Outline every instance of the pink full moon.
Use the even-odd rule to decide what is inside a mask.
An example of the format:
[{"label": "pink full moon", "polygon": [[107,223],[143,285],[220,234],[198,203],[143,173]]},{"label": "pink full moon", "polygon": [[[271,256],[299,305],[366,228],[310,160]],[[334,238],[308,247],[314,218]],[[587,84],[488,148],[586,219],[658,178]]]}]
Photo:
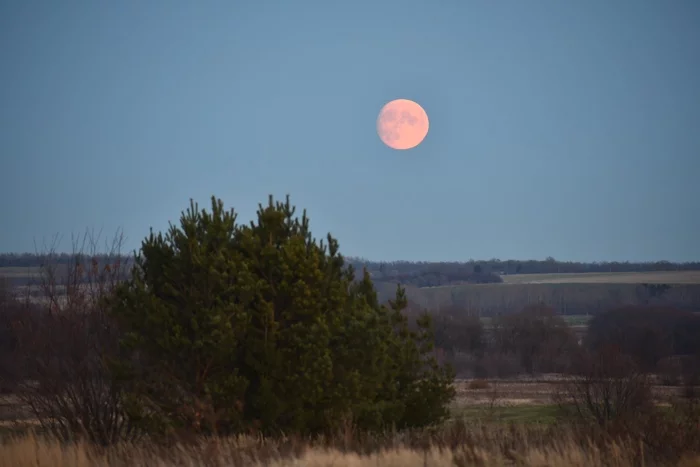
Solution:
[{"label": "pink full moon", "polygon": [[423,141],[427,134],[429,129],[429,120],[427,115],[423,108],[415,102],[407,99],[396,99],[386,104],[381,110],[377,120],[377,131],[380,138],[386,145],[394,149],[401,150],[411,149],[419,145]]}]

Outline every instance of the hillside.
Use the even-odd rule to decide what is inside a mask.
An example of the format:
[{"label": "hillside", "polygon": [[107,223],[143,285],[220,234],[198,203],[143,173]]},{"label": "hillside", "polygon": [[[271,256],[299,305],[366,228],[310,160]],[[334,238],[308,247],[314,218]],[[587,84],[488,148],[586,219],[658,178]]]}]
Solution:
[{"label": "hillside", "polygon": [[[563,274],[541,274],[504,276],[501,284],[470,284],[449,286],[425,287],[406,286],[407,295],[414,306],[438,312],[444,311],[475,314],[481,316],[491,316],[519,311],[526,305],[536,303],[545,303],[564,315],[585,315],[624,305],[660,304],[693,311],[700,311],[700,271],[670,271],[666,272]],[[395,289],[395,284],[379,281],[376,285],[381,300],[390,299]]]}]

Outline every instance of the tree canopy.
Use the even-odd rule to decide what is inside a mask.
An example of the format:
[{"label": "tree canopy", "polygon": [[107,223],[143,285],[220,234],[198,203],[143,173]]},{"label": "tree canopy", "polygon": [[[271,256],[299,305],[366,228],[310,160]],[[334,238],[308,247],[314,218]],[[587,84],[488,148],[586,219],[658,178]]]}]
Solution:
[{"label": "tree canopy", "polygon": [[112,362],[129,393],[129,414],[151,429],[195,428],[204,432],[233,433],[254,429],[269,433],[288,431],[311,433],[331,430],[350,422],[363,429],[414,427],[439,422],[447,415],[447,405],[454,395],[452,369],[437,364],[432,352],[432,324],[427,314],[420,317],[413,332],[404,313],[407,303],[403,289],[397,286],[396,297],[387,306],[380,304],[367,271],[357,281],[352,267],[346,267],[336,240],[330,234],[321,242],[312,237],[306,212],[299,218],[289,200],[275,202],[271,196],[267,206],[259,205],[256,221],[239,225],[235,210],[225,210],[222,201],[212,197],[210,212],[193,203],[181,216],[179,227],[173,224],[165,234],[150,232],[136,257],[132,277],[116,290],[112,311],[123,333],[121,358]]}]

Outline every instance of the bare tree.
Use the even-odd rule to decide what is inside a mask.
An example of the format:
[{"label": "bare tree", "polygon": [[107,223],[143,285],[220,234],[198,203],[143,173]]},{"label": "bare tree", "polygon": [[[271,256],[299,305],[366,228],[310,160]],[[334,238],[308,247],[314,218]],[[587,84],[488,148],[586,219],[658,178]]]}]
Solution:
[{"label": "bare tree", "polygon": [[98,237],[87,231],[80,244],[74,237],[71,262],[61,271],[53,260],[56,256],[56,239],[45,254],[36,295],[26,308],[19,321],[17,358],[24,362],[25,372],[17,390],[18,397],[25,403],[44,429],[63,439],[86,438],[93,442],[105,445],[127,438],[135,437],[137,433],[123,413],[124,399],[118,383],[107,367],[108,360],[118,352],[118,332],[110,317],[106,298],[126,275],[128,268],[120,253],[124,238],[119,231],[107,246],[107,254],[98,254]]},{"label": "bare tree", "polygon": [[553,394],[553,398],[564,412],[583,422],[594,422],[602,427],[613,422],[627,423],[643,413],[648,413],[653,405],[650,380],[648,376],[637,369],[633,360],[619,352],[615,347],[609,346],[598,350],[593,354],[582,356],[578,366],[580,374],[561,384],[559,389]]}]

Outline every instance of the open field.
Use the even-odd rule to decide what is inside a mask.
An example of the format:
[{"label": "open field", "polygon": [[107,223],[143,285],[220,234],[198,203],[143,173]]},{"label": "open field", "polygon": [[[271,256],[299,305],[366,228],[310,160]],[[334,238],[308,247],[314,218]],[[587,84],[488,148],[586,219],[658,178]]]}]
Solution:
[{"label": "open field", "polygon": [[586,273],[554,274],[524,274],[508,275],[502,276],[504,283],[493,285],[514,284],[588,284],[592,283],[599,284],[641,284],[646,283],[651,284],[655,283],[672,284],[700,284],[700,271],[661,271],[657,272],[615,273]]},{"label": "open field", "polygon": [[41,268],[39,267],[0,267],[0,277],[35,277],[39,275]]},{"label": "open field", "polygon": [[[572,327],[576,331],[580,327],[587,328],[589,322],[593,317],[590,315],[562,315],[561,317],[568,326]],[[485,327],[490,327],[493,319],[492,317],[481,317],[480,319]]]},{"label": "open field", "polygon": [[[651,297],[645,287],[640,284],[619,282],[611,283],[589,281],[585,282],[520,283],[504,284],[470,284],[428,288],[406,287],[406,294],[410,301],[429,310],[439,312],[444,309],[453,310],[464,310],[480,316],[491,316],[501,313],[505,314],[520,311],[526,305],[537,303],[544,303],[564,315],[582,315],[593,314],[619,306],[648,304]],[[653,304],[695,311],[700,311],[700,284],[685,283],[687,284],[672,284],[662,297],[655,297]],[[379,296],[382,301],[391,298],[395,289],[395,284],[393,289],[378,287]]]},{"label": "open field", "polygon": [[[0,427],[0,464],[20,467],[49,466],[61,467],[116,466],[122,467],[211,466],[344,466],[359,467],[380,465],[385,466],[502,466],[507,465],[564,467],[613,465],[621,467],[640,465],[640,442],[619,442],[609,448],[595,446],[581,438],[581,434],[562,422],[561,414],[551,400],[552,391],[564,380],[556,375],[546,375],[537,379],[529,378],[489,381],[478,389],[470,389],[469,380],[456,380],[458,395],[453,408],[453,419],[437,429],[413,432],[396,432],[380,435],[359,436],[351,431],[341,432],[337,436],[309,440],[296,437],[273,439],[246,436],[216,439],[187,440],[183,443],[167,447],[147,442],[125,443],[104,450],[84,443],[62,445],[40,434],[13,435],[9,426]],[[659,402],[676,393],[679,388],[654,387]],[[682,465],[700,465],[700,458],[690,457]],[[6,409],[10,409],[17,401],[5,395]],[[646,458],[644,465],[660,465]]]},{"label": "open field", "polygon": [[[489,284],[467,284],[421,288],[407,285],[406,294],[411,302],[425,309],[438,312],[444,309],[452,311],[461,310],[481,316],[491,316],[501,313],[505,314],[520,311],[526,304],[543,303],[563,315],[592,315],[611,308],[630,305],[636,306],[649,304],[651,298],[656,305],[696,311],[700,311],[700,271],[669,271],[665,272],[554,274],[524,274],[503,276],[505,283]],[[392,299],[396,288],[395,284],[378,282],[376,286],[380,300]],[[651,297],[650,292],[643,284],[667,284],[671,287],[660,297]]]},{"label": "open field", "polygon": [[525,284],[672,284],[700,284],[700,271],[653,271],[651,272],[637,272],[621,273],[617,272],[607,273],[570,273],[514,274],[501,276],[504,282],[500,283],[449,285],[423,287],[419,289],[436,289],[469,286],[486,288]]}]

